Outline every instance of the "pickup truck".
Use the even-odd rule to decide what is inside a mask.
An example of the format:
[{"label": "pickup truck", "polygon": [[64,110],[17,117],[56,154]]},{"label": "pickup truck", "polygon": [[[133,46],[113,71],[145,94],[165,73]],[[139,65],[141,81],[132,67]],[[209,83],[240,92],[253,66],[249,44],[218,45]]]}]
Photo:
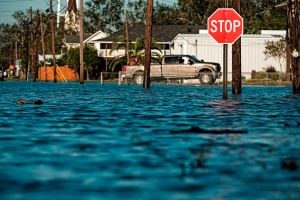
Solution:
[{"label": "pickup truck", "polygon": [[[162,58],[160,63],[152,63],[150,67],[150,76],[151,80],[156,79],[190,79],[195,78],[199,79],[200,83],[204,85],[210,85],[214,83],[216,79],[221,78],[221,67],[219,63],[207,62],[202,61],[204,60],[198,60],[195,56],[189,55],[166,55],[162,57]],[[122,67],[122,78],[132,80],[134,84],[143,84],[144,72],[144,65],[127,65]]]}]

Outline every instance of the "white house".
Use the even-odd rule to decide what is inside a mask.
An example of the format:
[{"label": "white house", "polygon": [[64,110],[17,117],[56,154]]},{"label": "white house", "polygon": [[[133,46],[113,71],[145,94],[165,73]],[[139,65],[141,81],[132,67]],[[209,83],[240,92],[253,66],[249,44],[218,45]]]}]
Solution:
[{"label": "white house", "polygon": [[[153,34],[152,35],[158,45],[160,45],[162,55],[170,54],[170,45],[175,36],[181,33],[184,34],[193,34],[198,33],[199,29],[203,28],[206,26],[190,25],[153,25],[152,30]],[[121,36],[125,36],[125,30],[123,29],[116,32],[107,37],[94,41],[95,46],[98,50],[98,55],[103,58],[110,59],[116,56],[125,55],[125,49],[121,49],[113,51],[111,51],[112,45],[114,42],[118,42],[118,38]],[[128,27],[129,42],[134,43],[137,38],[145,38],[145,24],[135,24]]]},{"label": "white house", "polygon": [[[89,44],[89,45],[94,47],[97,49],[101,48],[100,47],[100,44],[96,42],[98,40],[104,38],[108,36],[108,34],[101,31],[99,31],[91,35],[84,35],[84,39],[83,43],[85,44]],[[66,35],[65,39],[64,40],[64,47],[65,49],[76,48],[80,46],[80,36],[78,35]]]},{"label": "white house", "polygon": [[108,37],[110,35],[107,33],[105,33],[101,31],[99,31],[95,33],[94,34],[87,38],[82,42],[85,44],[90,44],[88,45],[92,46],[98,50],[99,48],[100,50],[100,43],[96,42],[97,41],[104,38]]},{"label": "white house", "polygon": [[[285,72],[286,65],[286,61],[284,60],[280,63],[273,58],[266,58],[264,53],[266,41],[277,41],[286,36],[286,31],[262,31],[261,34],[246,34],[242,36],[241,41],[241,56],[242,72],[244,76],[249,77],[251,76],[251,70],[262,71],[266,68],[270,66],[275,67],[277,71],[281,71]],[[190,54],[194,55],[199,58],[208,61],[218,62],[223,66],[223,45],[218,43],[208,34],[207,30],[200,30],[198,34],[178,34],[171,42],[171,54]],[[231,79],[232,65],[232,45],[228,45],[228,65],[229,79]]]}]

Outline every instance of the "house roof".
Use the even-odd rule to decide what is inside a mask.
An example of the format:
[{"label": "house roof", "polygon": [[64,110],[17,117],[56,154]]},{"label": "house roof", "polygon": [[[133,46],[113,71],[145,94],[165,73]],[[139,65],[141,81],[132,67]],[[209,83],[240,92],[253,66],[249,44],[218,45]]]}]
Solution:
[{"label": "house roof", "polygon": [[98,40],[102,38],[104,38],[108,36],[108,34],[101,31],[97,31],[97,32],[92,35],[91,35],[86,39],[82,42],[87,43],[92,43],[95,41],[93,40]]},{"label": "house roof", "polygon": [[[155,42],[164,43],[171,42],[177,34],[194,34],[199,33],[200,28],[201,29],[205,29],[207,27],[203,25],[202,26],[198,25],[153,25],[152,28],[152,37],[157,41]],[[144,38],[145,36],[145,28],[146,28],[145,24],[136,24],[132,26],[129,26],[128,30],[129,34],[129,39],[130,41],[134,41],[137,37],[141,37]],[[112,42],[117,40],[118,36],[124,36],[125,34],[125,29],[116,32],[105,38],[97,40],[97,41],[101,41]]]},{"label": "house roof", "polygon": [[[65,39],[65,43],[80,43],[80,36],[78,35],[66,35]],[[92,35],[84,35],[84,39],[82,40],[85,40],[91,36]]]}]

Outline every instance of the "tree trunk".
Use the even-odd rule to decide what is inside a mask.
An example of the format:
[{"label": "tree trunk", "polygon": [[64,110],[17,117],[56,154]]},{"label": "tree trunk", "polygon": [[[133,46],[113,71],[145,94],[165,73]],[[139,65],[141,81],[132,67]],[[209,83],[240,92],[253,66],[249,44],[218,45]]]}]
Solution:
[{"label": "tree trunk", "polygon": [[[239,38],[232,46],[232,94],[241,94],[242,90],[241,92],[241,38]],[[237,0],[232,3],[232,6],[239,14],[241,10],[240,7],[240,0]]]},{"label": "tree trunk", "polygon": [[79,20],[80,28],[80,84],[84,84],[84,59],[83,54],[84,54],[83,50],[84,52],[83,41],[83,0],[80,0],[80,9],[79,14],[80,22]]},{"label": "tree trunk", "polygon": [[[296,50],[298,53],[300,50],[300,35],[299,30],[300,32],[299,25],[299,5],[298,1],[290,0],[288,0],[287,3],[288,23],[288,34],[290,37],[291,44],[290,45],[290,52],[292,52]],[[292,58],[291,63],[292,70],[293,76],[292,74],[293,89],[293,93],[300,93],[300,59],[298,58]]]},{"label": "tree trunk", "polygon": [[146,23],[145,42],[145,54],[144,73],[144,79],[143,86],[145,89],[149,89],[150,87],[150,73],[151,55],[151,46],[152,28],[152,24],[153,6],[153,0],[147,0],[147,10]]},{"label": "tree trunk", "polygon": [[52,42],[52,53],[53,57],[54,73],[54,83],[57,83],[57,73],[56,58],[55,43],[55,39],[54,24],[54,20],[53,11],[52,4],[52,0],[50,0],[50,10],[51,26]]}]

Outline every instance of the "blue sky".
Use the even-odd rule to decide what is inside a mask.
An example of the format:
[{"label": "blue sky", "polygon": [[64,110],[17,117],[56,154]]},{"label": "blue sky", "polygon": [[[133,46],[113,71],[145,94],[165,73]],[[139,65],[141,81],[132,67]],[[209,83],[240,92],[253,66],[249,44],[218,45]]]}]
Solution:
[{"label": "blue sky", "polygon": [[[29,9],[29,7],[32,7],[34,11],[35,10],[39,9],[43,11],[45,11],[48,7],[49,9],[49,3],[48,5],[49,0],[0,0],[0,23],[13,23],[14,21],[12,14],[20,10],[25,11]],[[163,2],[168,4],[172,4],[178,1],[176,0],[160,0],[158,1]],[[61,0],[61,10],[65,7],[67,0]],[[57,0],[53,0],[53,5],[57,5]],[[52,9],[57,10],[57,6],[56,6]],[[90,1],[88,0],[83,0],[85,4],[85,2]],[[154,0],[154,4],[157,1],[159,0]],[[76,1],[79,2],[79,0]]]}]

